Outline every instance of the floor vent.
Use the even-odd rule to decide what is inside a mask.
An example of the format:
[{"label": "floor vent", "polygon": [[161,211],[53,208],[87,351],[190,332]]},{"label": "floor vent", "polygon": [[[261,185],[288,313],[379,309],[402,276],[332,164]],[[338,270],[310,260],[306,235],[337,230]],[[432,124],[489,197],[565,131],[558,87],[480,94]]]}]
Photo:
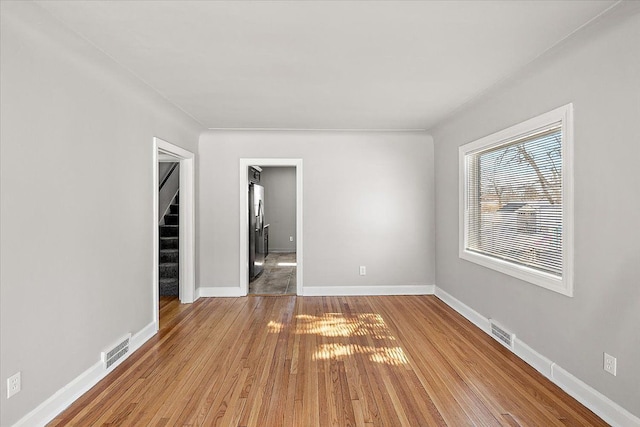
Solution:
[{"label": "floor vent", "polygon": [[491,335],[498,341],[507,347],[513,350],[513,346],[515,335],[504,328],[496,322],[490,318]]},{"label": "floor vent", "polygon": [[119,343],[115,345],[109,350],[101,353],[102,362],[105,369],[108,369],[113,366],[116,362],[124,357],[128,354],[131,336],[129,332]]}]

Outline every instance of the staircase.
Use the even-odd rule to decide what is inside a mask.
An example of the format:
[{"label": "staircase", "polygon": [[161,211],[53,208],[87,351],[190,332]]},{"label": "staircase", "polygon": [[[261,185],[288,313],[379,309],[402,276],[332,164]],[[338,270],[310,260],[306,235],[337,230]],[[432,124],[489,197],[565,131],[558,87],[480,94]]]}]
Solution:
[{"label": "staircase", "polygon": [[170,207],[168,212],[164,217],[164,225],[159,225],[159,233],[160,239],[159,246],[160,250],[159,257],[159,296],[179,296],[179,197],[177,194]]}]

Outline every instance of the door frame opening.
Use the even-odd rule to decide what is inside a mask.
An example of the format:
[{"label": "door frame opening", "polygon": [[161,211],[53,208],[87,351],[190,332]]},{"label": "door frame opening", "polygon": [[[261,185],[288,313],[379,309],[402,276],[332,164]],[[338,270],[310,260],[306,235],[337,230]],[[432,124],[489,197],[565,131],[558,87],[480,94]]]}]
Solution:
[{"label": "door frame opening", "polygon": [[194,171],[195,155],[191,152],[168,142],[160,138],[153,137],[153,182],[154,188],[152,193],[153,213],[153,309],[157,329],[159,324],[159,234],[158,219],[159,215],[158,198],[158,162],[160,156],[172,156],[180,165],[179,169],[180,179],[179,190],[180,194],[179,213],[180,222],[179,227],[179,298],[182,303],[191,303],[196,299],[195,288],[195,208]]},{"label": "door frame opening", "polygon": [[240,176],[240,233],[240,291],[241,295],[247,295],[249,286],[249,265],[249,245],[248,238],[249,220],[248,191],[249,181],[248,174],[249,166],[254,166],[267,167],[271,166],[280,167],[295,167],[296,173],[296,260],[297,264],[296,273],[296,294],[300,296],[304,295],[303,286],[303,162],[301,158],[241,158],[239,170]]}]

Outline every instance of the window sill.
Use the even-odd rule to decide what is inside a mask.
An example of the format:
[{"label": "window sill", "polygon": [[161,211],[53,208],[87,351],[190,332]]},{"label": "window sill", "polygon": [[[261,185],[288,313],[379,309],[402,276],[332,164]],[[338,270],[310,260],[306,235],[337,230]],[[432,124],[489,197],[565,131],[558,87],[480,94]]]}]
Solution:
[{"label": "window sill", "polygon": [[573,290],[572,283],[565,278],[560,278],[554,275],[523,266],[518,265],[511,262],[469,251],[465,249],[460,251],[459,256],[462,259],[508,275],[541,287],[561,294],[569,297],[573,297]]}]

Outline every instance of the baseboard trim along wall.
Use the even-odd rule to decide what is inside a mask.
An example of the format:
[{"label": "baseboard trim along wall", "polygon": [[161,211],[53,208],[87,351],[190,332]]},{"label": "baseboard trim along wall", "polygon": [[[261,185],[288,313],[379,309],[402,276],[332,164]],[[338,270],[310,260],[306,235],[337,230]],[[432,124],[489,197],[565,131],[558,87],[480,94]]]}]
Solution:
[{"label": "baseboard trim along wall", "polygon": [[371,296],[394,295],[434,295],[435,285],[389,285],[387,286],[304,286],[304,296]]},{"label": "baseboard trim along wall", "polygon": [[196,289],[196,293],[198,298],[203,297],[238,297],[245,296],[239,286],[226,286],[224,287],[200,287]]},{"label": "baseboard trim along wall", "polygon": [[[591,410],[605,421],[613,426],[626,427],[640,427],[640,419],[593,388],[580,380],[559,366],[530,347],[515,336],[513,352],[520,358],[570,395]],[[485,332],[490,335],[489,319],[484,317],[471,308],[436,286],[435,293],[437,297]]]},{"label": "baseboard trim along wall", "polygon": [[102,361],[96,363],[50,397],[32,411],[26,415],[15,424],[14,427],[21,427],[44,426],[52,420],[91,388],[94,386],[134,352],[158,332],[158,324],[153,322],[131,337],[129,354],[107,370],[104,369]]},{"label": "baseboard trim along wall", "polygon": [[[387,295],[434,295],[435,285],[391,285],[388,286],[304,286],[304,296],[364,296]],[[245,295],[241,293],[241,287],[229,286],[223,287],[203,287],[197,288],[197,297],[240,297]]]}]

